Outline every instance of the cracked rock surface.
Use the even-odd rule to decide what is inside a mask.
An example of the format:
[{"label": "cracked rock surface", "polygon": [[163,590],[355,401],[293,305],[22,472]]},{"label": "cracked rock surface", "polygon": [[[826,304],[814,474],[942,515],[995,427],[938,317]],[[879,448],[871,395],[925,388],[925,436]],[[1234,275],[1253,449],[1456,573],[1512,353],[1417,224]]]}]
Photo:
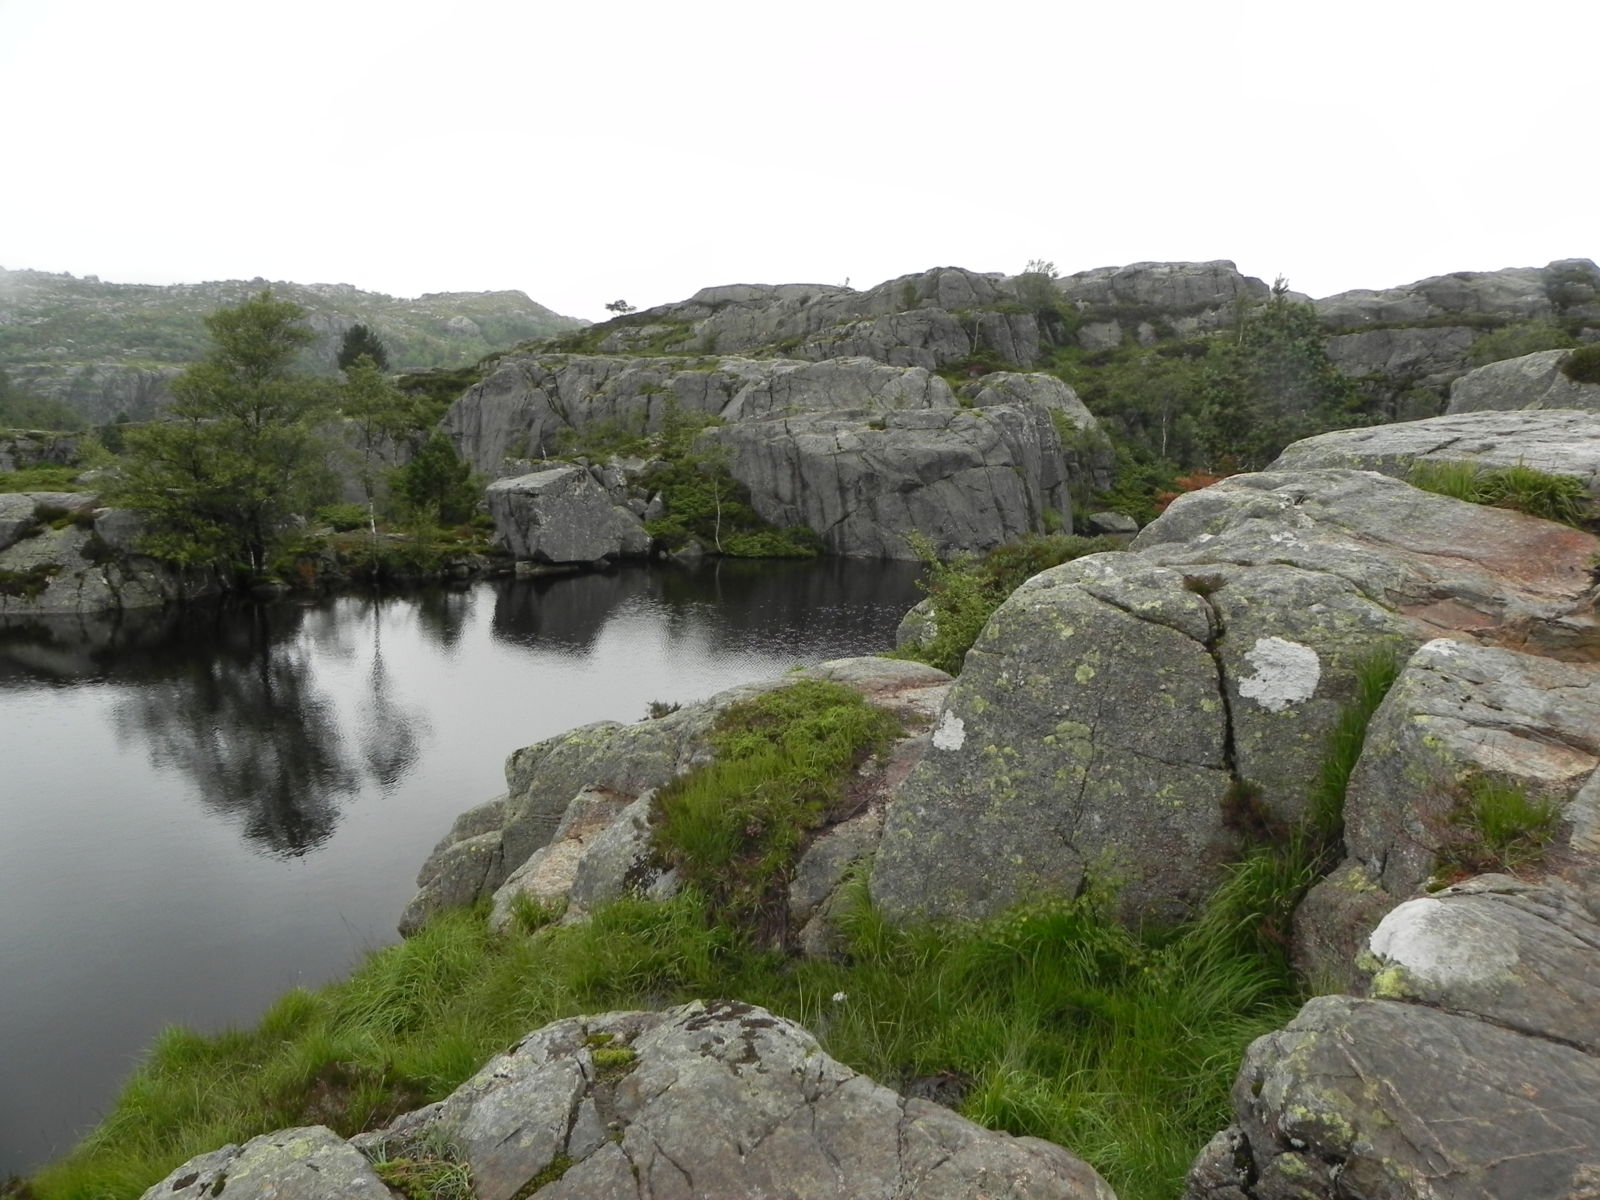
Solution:
[{"label": "cracked rock surface", "polygon": [[[0,573],[37,574],[45,582],[38,590],[0,589],[0,618],[94,613],[154,608],[216,592],[216,584],[199,571],[178,571],[137,553],[138,518],[128,509],[101,508],[94,492],[27,492],[0,495]],[[40,510],[89,514],[92,519],[55,528],[56,522],[40,519],[35,511]]]},{"label": "cracked rock surface", "polygon": [[373,1154],[394,1143],[443,1145],[470,1169],[477,1200],[667,1200],[904,1198],[908,1200],[1115,1200],[1113,1192],[1089,1166],[1053,1144],[982,1129],[933,1102],[903,1097],[831,1059],[803,1029],[750,1004],[699,1001],[660,1013],[617,1013],[559,1021],[529,1035],[442,1101],[403,1116],[388,1128],[342,1142],[324,1129],[292,1130],[191,1160],[146,1194],[148,1200],[207,1195],[219,1177],[244,1199],[313,1200],[334,1196],[387,1195],[357,1149]]}]

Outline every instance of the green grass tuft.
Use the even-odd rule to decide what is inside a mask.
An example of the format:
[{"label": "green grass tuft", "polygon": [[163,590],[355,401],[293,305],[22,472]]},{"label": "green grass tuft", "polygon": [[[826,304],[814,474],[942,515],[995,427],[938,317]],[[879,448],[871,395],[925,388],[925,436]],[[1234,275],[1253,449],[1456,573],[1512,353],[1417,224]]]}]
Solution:
[{"label": "green grass tuft", "polygon": [[1592,498],[1582,482],[1572,477],[1549,474],[1521,464],[1503,468],[1486,468],[1476,463],[1418,461],[1413,464],[1406,478],[1414,487],[1465,501],[1510,509],[1577,528],[1585,528],[1594,516]]},{"label": "green grass tuft", "polygon": [[43,492],[70,492],[78,490],[77,479],[82,471],[82,467],[33,467],[14,471],[0,472],[0,493]]},{"label": "green grass tuft", "polygon": [[1540,861],[1560,822],[1560,806],[1548,799],[1530,796],[1524,787],[1483,776],[1472,776],[1463,783],[1461,801],[1451,818],[1452,828],[1438,852],[1439,879],[1446,882],[1480,872],[1515,872]]}]

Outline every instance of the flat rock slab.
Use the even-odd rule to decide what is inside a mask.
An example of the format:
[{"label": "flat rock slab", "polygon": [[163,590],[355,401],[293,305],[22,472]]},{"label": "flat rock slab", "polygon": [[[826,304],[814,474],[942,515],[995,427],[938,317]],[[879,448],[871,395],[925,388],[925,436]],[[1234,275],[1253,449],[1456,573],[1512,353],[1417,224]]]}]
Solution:
[{"label": "flat rock slab", "polygon": [[1471,462],[1490,469],[1522,465],[1551,474],[1579,479],[1594,493],[1600,494],[1600,413],[1557,409],[1531,412],[1471,412],[1393,424],[1338,431],[1307,438],[1288,446],[1268,470],[1281,471],[1339,468],[1370,470],[1403,480],[1416,462]]},{"label": "flat rock slab", "polygon": [[1495,410],[1540,409],[1569,409],[1600,410],[1600,385],[1578,383],[1566,377],[1560,368],[1570,351],[1557,349],[1537,352],[1512,359],[1490,363],[1463,376],[1452,384],[1448,409],[1450,414]]}]

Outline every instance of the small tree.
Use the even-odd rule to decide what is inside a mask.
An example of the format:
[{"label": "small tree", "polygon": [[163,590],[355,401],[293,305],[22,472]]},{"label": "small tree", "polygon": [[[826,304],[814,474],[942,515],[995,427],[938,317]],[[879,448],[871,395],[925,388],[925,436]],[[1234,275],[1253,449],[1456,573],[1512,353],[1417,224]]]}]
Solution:
[{"label": "small tree", "polygon": [[114,498],[146,515],[145,549],[153,555],[177,563],[261,573],[294,519],[328,496],[331,481],[312,425],[323,408],[327,390],[291,370],[297,355],[314,338],[298,305],[273,299],[269,289],[235,308],[219,310],[204,320],[216,346],[208,357],[184,371],[170,386],[174,399],[163,420],[126,431],[127,459]]},{"label": "small tree", "polygon": [[620,315],[625,315],[635,311],[635,307],[623,299],[618,299],[605,305],[605,308]]},{"label": "small tree", "polygon": [[347,372],[364,356],[370,359],[379,371],[387,371],[389,365],[386,348],[382,340],[365,325],[357,323],[345,331],[337,357],[337,364],[341,371]]},{"label": "small tree", "polygon": [[[346,381],[337,391],[340,411],[353,427],[360,464],[359,479],[370,510],[379,489],[379,463],[384,461],[384,451],[402,439],[419,436],[425,417],[426,400],[401,392],[370,356],[363,354],[345,369]],[[384,467],[394,464],[390,457]]]},{"label": "small tree", "polygon": [[391,474],[391,494],[402,511],[413,517],[429,517],[443,524],[458,524],[469,520],[477,508],[482,489],[469,464],[461,459],[449,438],[441,430],[434,430],[410,462]]}]

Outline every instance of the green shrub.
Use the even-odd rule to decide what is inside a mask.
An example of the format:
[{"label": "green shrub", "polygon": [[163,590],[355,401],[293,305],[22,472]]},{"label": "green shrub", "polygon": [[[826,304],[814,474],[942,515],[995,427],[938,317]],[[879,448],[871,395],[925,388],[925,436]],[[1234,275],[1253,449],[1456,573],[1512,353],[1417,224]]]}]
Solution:
[{"label": "green shrub", "polygon": [[1521,464],[1503,468],[1486,468],[1473,462],[1419,461],[1412,465],[1407,477],[1412,486],[1465,501],[1511,509],[1578,528],[1584,528],[1593,517],[1593,503],[1587,488],[1577,478],[1549,474]]},{"label": "green shrub", "polygon": [[1581,384],[1600,384],[1600,344],[1590,344],[1575,350],[1564,359],[1560,367],[1561,371],[1568,379]]},{"label": "green shrub", "polygon": [[0,472],[0,493],[43,492],[68,492],[77,490],[77,478],[81,469],[76,467],[34,467],[8,472]]},{"label": "green shrub", "polygon": [[369,527],[370,511],[366,505],[359,503],[339,503],[324,506],[317,511],[316,518],[319,522],[329,525],[336,531],[342,532]]},{"label": "green shrub", "polygon": [[1528,321],[1517,323],[1482,334],[1473,341],[1468,354],[1468,361],[1475,366],[1518,357],[1539,351],[1568,348],[1574,345],[1574,338],[1565,328],[1551,321]]}]

